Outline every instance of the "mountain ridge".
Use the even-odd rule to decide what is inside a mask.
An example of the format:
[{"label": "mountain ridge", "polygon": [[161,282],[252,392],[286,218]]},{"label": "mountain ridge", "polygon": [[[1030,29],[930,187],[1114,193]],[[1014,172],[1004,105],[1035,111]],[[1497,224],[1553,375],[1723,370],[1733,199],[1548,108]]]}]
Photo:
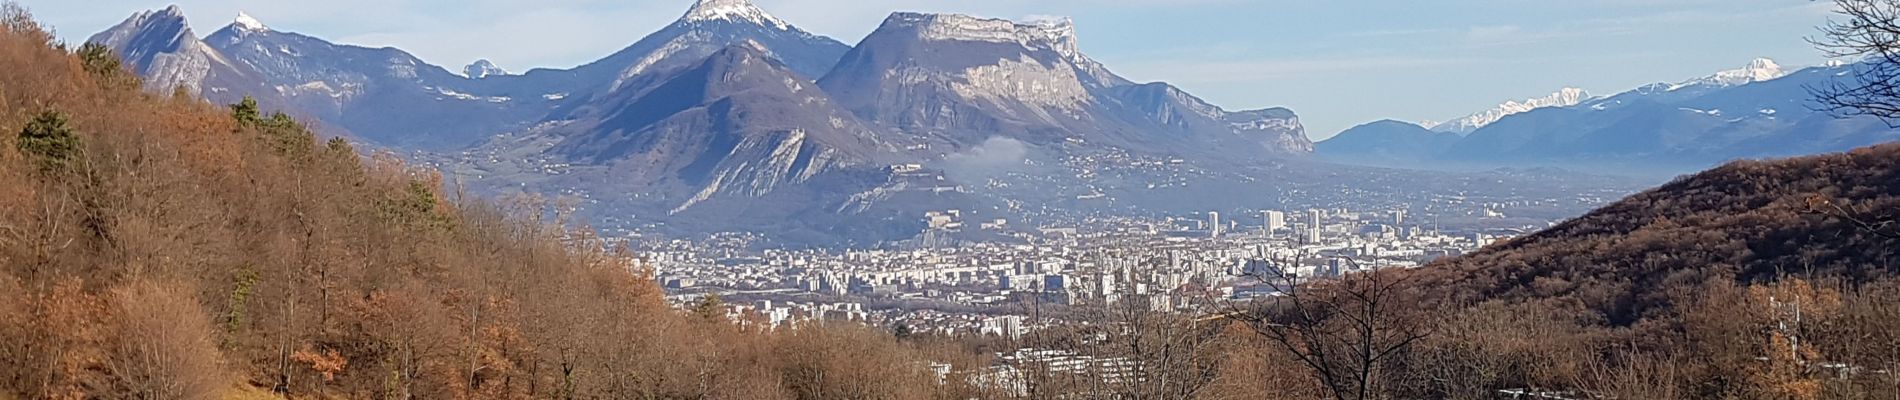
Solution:
[{"label": "mountain ridge", "polygon": [[1419,124],[1434,131],[1456,133],[1461,135],[1469,133],[1510,115],[1547,107],[1565,107],[1575,105],[1589,99],[1590,95],[1583,89],[1572,87],[1566,87],[1546,96],[1522,100],[1509,100],[1493,108],[1463,117],[1439,123]]},{"label": "mountain ridge", "polygon": [[[1083,52],[1073,20],[1052,19],[1024,22],[949,14],[893,12],[879,29],[854,46],[810,33],[744,0],[700,0],[667,25],[598,60],[567,69],[535,69],[513,74],[481,59],[453,70],[426,62],[396,47],[374,48],[329,42],[317,36],[276,30],[246,14],[202,39],[208,49],[261,78],[258,92],[282,99],[283,108],[312,116],[313,125],[467,175],[470,188],[482,193],[534,192],[579,194],[593,198],[600,215],[642,215],[662,222],[694,220],[710,231],[743,228],[716,215],[749,215],[756,222],[796,215],[909,227],[925,209],[965,209],[1037,199],[1072,208],[1095,162],[1126,157],[1180,164],[1160,170],[1122,170],[1115,186],[1174,179],[1170,169],[1229,171],[1196,175],[1225,182],[1246,180],[1235,175],[1304,157],[1313,148],[1296,113],[1286,108],[1229,111],[1165,82],[1136,83],[1122,77]],[[956,171],[956,161],[998,139],[1036,156],[1034,173],[1073,187],[996,195],[972,195],[968,189],[989,179]],[[793,228],[819,235],[916,233],[809,225]],[[904,239],[900,236],[877,236],[859,243]]]},{"label": "mountain ridge", "polygon": [[1326,155],[1341,155],[1339,161],[1387,165],[1396,163],[1428,161],[1430,157],[1455,145],[1462,136],[1454,132],[1438,131],[1407,122],[1388,119],[1366,123],[1350,128],[1329,139],[1316,144],[1316,152]]},{"label": "mountain ridge", "polygon": [[214,89],[221,87],[259,91],[263,78],[255,71],[238,65],[195,35],[180,7],[174,5],[163,9],[137,13],[118,24],[89,38],[87,42],[100,44],[116,50],[134,73],[142,77],[146,88],[155,91],[169,91],[180,88],[193,95],[231,99]]},{"label": "mountain ridge", "polygon": [[[1900,262],[1899,238],[1865,230],[1829,210],[1889,210],[1900,203],[1900,177],[1895,176],[1900,144],[1882,144],[1843,152],[1774,160],[1738,161],[1671,181],[1539,232],[1433,264],[1428,276],[1453,299],[1530,300],[1555,293],[1582,298],[1610,324],[1629,324],[1646,316],[1646,310],[1629,308],[1631,298],[1658,310],[1674,303],[1667,292],[1654,286],[1700,284],[1705,277],[1745,282],[1769,280],[1798,265],[1803,275],[1857,277],[1894,276],[1891,268],[1864,268]],[[1663,259],[1646,257],[1651,254],[1673,254]]]},{"label": "mountain ridge", "polygon": [[[1463,166],[1552,166],[1600,168],[1645,175],[1670,174],[1698,170],[1736,159],[1796,156],[1840,151],[1900,139],[1900,134],[1879,121],[1867,117],[1841,118],[1814,110],[1809,101],[1808,87],[1825,83],[1852,72],[1853,64],[1813,67],[1785,73],[1772,61],[1757,58],[1745,66],[1671,84],[1653,84],[1608,96],[1593,98],[1567,106],[1542,107],[1508,115],[1460,137],[1452,146],[1432,149],[1414,148],[1406,167]],[[1365,146],[1321,146],[1323,159],[1366,159]],[[1399,148],[1404,145],[1394,143],[1372,147]]]}]

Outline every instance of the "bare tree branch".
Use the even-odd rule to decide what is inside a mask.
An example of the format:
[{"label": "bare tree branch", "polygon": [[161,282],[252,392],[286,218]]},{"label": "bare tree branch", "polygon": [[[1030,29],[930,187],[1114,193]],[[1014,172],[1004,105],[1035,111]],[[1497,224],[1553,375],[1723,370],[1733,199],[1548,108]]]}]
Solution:
[{"label": "bare tree branch", "polygon": [[1810,86],[1806,88],[1818,103],[1817,109],[1841,116],[1872,116],[1883,119],[1890,127],[1900,127],[1900,0],[1835,0],[1837,18],[1820,27],[1821,36],[1807,39],[1829,57],[1859,59],[1859,63],[1849,66],[1849,78]]},{"label": "bare tree branch", "polygon": [[1231,305],[1225,316],[1245,323],[1255,332],[1289,354],[1307,368],[1334,397],[1341,400],[1383,398],[1385,379],[1381,374],[1392,357],[1405,351],[1429,335],[1428,326],[1418,311],[1408,309],[1403,297],[1407,288],[1405,275],[1396,271],[1366,271],[1324,280],[1304,281],[1289,273],[1280,272],[1268,277],[1257,271],[1249,276],[1278,291],[1278,295],[1270,304]]}]

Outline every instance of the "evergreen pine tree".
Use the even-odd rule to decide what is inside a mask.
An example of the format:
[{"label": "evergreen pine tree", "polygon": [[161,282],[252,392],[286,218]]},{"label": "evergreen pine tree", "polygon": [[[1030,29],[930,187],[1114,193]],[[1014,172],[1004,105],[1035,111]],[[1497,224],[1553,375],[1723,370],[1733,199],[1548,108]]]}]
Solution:
[{"label": "evergreen pine tree", "polygon": [[122,60],[109,47],[96,43],[89,42],[82,45],[77,52],[84,70],[96,76],[109,77],[121,72]]},{"label": "evergreen pine tree", "polygon": [[315,137],[307,128],[282,112],[274,112],[268,118],[257,121],[256,126],[260,128],[272,144],[275,149],[284,154],[300,155],[309,153],[315,146]]},{"label": "evergreen pine tree", "polygon": [[49,110],[38,115],[20,132],[16,145],[21,152],[39,159],[43,170],[55,170],[67,168],[78,162],[82,148],[80,140],[68,125],[66,116],[60,112]]},{"label": "evergreen pine tree", "polygon": [[726,314],[723,300],[716,294],[706,294],[692,309],[692,313],[696,316],[704,320],[711,322],[726,321]]},{"label": "evergreen pine tree", "polygon": [[252,126],[258,124],[261,119],[261,115],[258,103],[253,97],[246,96],[238,103],[230,106],[234,120],[236,120],[240,126]]},{"label": "evergreen pine tree", "polygon": [[354,156],[355,152],[352,145],[346,140],[341,137],[332,137],[326,144],[326,148],[333,154],[343,155],[344,154]]}]

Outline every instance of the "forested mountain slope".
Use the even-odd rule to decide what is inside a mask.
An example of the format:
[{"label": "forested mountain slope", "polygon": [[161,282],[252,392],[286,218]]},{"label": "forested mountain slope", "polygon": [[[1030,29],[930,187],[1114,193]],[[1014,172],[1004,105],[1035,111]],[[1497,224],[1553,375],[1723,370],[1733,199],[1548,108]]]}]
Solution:
[{"label": "forested mountain slope", "polygon": [[1442,383],[1423,392],[1444,393],[1460,387],[1537,388],[1615,398],[1887,398],[1900,393],[1900,356],[1900,280],[1894,279],[1900,256],[1900,232],[1893,223],[1900,208],[1900,145],[1888,144],[1841,153],[1779,160],[1741,161],[1675,180],[1541,232],[1410,271],[1417,297],[1434,312],[1431,335],[1411,357],[1425,363],[1449,363],[1457,367],[1423,373]]},{"label": "forested mountain slope", "polygon": [[1437,265],[1460,273],[1468,296],[1487,298],[1517,298],[1565,295],[1581,297],[1600,307],[1606,319],[1624,324],[1640,318],[1646,309],[1666,302],[1657,301],[1672,285],[1696,283],[1715,276],[1732,277],[1744,282],[1763,282],[1781,276],[1837,276],[1863,281],[1891,276],[1900,262],[1900,241],[1893,226],[1863,230],[1844,215],[1871,222],[1892,220],[1900,209],[1900,145],[1889,144],[1834,154],[1779,160],[1738,162],[1686,177],[1633,196],[1547,230]]}]

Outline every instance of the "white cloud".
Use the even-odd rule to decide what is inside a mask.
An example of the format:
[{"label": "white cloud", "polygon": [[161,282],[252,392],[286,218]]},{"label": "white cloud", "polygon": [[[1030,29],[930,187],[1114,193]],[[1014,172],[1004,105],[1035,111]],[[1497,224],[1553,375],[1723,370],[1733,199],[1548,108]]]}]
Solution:
[{"label": "white cloud", "polygon": [[947,156],[942,163],[942,167],[950,178],[966,181],[977,181],[998,176],[1023,169],[1030,154],[1030,148],[1026,143],[1008,137],[994,136],[967,150]]}]

